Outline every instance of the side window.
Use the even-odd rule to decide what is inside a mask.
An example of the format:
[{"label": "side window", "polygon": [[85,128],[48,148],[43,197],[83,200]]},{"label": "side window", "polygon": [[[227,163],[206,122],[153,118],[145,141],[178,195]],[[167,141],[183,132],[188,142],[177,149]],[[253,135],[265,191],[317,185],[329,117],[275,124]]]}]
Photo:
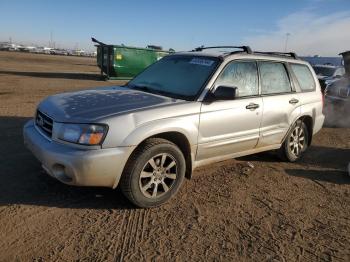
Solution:
[{"label": "side window", "polygon": [[291,86],[288,75],[285,68],[284,64],[276,62],[260,62],[259,64],[261,79],[261,90],[262,94],[274,94],[291,92]]},{"label": "side window", "polygon": [[294,74],[296,77],[300,87],[302,91],[310,91],[315,89],[315,81],[308,67],[304,65],[295,64],[291,64],[291,68],[294,73]]},{"label": "side window", "polygon": [[220,85],[236,87],[238,88],[238,97],[242,97],[249,96],[258,95],[259,91],[258,84],[258,79],[257,66],[255,61],[235,61],[228,64],[221,73],[217,80],[215,85],[218,86]]}]

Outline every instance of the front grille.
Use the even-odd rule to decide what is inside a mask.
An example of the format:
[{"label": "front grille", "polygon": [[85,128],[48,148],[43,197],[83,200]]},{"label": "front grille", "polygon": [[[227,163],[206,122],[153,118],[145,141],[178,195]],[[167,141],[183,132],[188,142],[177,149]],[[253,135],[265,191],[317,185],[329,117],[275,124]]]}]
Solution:
[{"label": "front grille", "polygon": [[45,134],[49,137],[51,138],[52,136],[53,121],[51,118],[39,111],[37,111],[36,117],[35,119],[35,123],[38,128]]}]

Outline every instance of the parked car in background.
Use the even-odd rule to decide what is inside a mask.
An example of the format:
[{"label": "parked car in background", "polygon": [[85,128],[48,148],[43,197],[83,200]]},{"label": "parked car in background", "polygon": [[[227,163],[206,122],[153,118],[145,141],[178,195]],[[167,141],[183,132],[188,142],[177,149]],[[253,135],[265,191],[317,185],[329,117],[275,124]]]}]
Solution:
[{"label": "parked car in background", "polygon": [[350,78],[348,77],[344,77],[334,82],[333,82],[326,87],[325,92],[325,98],[328,100],[335,102],[346,102],[350,100]]},{"label": "parked car in background", "polygon": [[47,173],[62,182],[70,185],[115,187],[119,184],[124,195],[134,204],[141,207],[151,207],[159,205],[170,199],[179,189],[185,177],[190,179],[193,170],[200,166],[232,158],[270,150],[277,150],[282,159],[293,162],[299,159],[311,144],[312,138],[322,127],[324,120],[322,112],[323,101],[319,83],[310,64],[301,60],[293,53],[254,52],[247,46],[241,47],[223,47],[232,51],[218,52],[205,52],[219,47],[205,48],[201,47],[189,52],[169,54],[147,68],[125,86],[118,86],[54,95],[47,98],[39,104],[35,117],[24,126],[24,142],[39,160]]},{"label": "parked car in background", "polygon": [[341,53],[342,57],[343,56],[345,72],[344,76],[332,82],[326,86],[325,93],[325,107],[324,111],[327,117],[326,119],[327,125],[332,125],[339,126],[350,127],[350,51]]},{"label": "parked car in background", "polygon": [[51,53],[49,54],[56,55],[68,55],[68,51],[64,49],[53,49],[49,51]]},{"label": "parked car in background", "polygon": [[0,50],[7,51],[18,51],[18,45],[8,42],[3,42],[1,43],[0,44]]},{"label": "parked car in background", "polygon": [[314,65],[313,68],[316,74],[318,79],[320,82],[322,92],[324,92],[325,88],[330,84],[339,79],[345,74],[345,71],[344,67],[339,66],[327,65]]},{"label": "parked car in background", "polygon": [[339,54],[343,56],[344,64],[344,74],[335,81],[330,82],[327,86],[325,92],[326,99],[327,99],[331,101],[348,102],[350,98],[350,51],[347,51]]}]

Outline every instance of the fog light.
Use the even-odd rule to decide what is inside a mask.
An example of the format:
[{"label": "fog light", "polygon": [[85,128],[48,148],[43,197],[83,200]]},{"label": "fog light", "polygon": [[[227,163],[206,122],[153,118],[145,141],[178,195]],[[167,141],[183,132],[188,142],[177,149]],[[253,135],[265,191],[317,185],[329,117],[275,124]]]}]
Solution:
[{"label": "fog light", "polygon": [[72,181],[73,180],[72,178],[66,170],[65,166],[61,164],[54,164],[52,168],[53,175],[58,179],[62,181],[63,182],[68,183]]}]

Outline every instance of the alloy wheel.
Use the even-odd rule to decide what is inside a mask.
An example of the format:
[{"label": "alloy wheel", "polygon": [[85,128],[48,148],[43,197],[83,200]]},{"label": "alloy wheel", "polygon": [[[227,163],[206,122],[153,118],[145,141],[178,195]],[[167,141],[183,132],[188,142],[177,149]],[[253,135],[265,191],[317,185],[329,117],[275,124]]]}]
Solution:
[{"label": "alloy wheel", "polygon": [[174,184],[177,177],[177,164],[175,158],[171,155],[167,153],[161,153],[150,158],[143,168],[140,175],[139,180],[139,186],[141,191],[143,195],[149,198],[156,198],[161,196],[166,193],[171,189]]},{"label": "alloy wheel", "polygon": [[290,151],[297,157],[299,157],[301,154],[305,146],[305,133],[302,127],[298,125],[297,125],[292,132],[290,137],[289,142]]}]

